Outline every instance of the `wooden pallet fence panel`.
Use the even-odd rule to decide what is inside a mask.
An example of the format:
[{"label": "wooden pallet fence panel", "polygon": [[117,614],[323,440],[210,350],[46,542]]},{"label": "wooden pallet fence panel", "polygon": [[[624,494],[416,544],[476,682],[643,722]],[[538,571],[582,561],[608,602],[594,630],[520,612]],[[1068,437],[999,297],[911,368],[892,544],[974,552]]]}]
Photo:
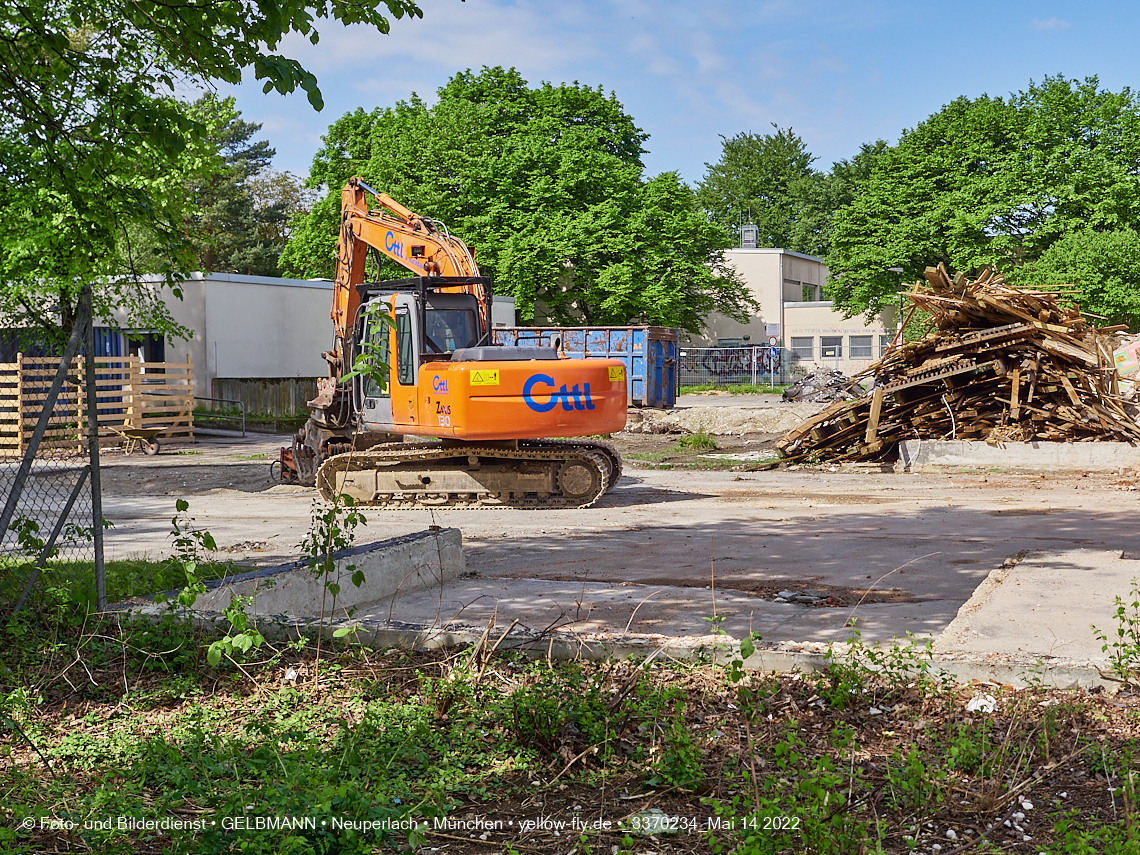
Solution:
[{"label": "wooden pallet fence panel", "polygon": [[[122,442],[121,429],[164,428],[157,436],[193,438],[193,368],[191,363],[143,363],[136,357],[98,357],[95,368],[98,423],[101,445],[114,446]],[[15,363],[0,363],[0,457],[16,457],[25,451],[59,364],[58,358],[17,355]],[[41,445],[44,449],[63,448],[81,450],[86,447],[88,429],[84,359],[78,356],[60,394]]]}]

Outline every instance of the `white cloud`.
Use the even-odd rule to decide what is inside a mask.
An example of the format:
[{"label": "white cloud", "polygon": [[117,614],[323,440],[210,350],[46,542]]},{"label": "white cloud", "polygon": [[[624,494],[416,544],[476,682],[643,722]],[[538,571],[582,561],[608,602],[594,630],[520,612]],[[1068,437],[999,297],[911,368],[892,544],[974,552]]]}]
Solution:
[{"label": "white cloud", "polygon": [[1040,31],[1057,30],[1069,29],[1072,25],[1067,21],[1054,17],[1047,19],[1034,19],[1030,21],[1028,26],[1032,29]]}]

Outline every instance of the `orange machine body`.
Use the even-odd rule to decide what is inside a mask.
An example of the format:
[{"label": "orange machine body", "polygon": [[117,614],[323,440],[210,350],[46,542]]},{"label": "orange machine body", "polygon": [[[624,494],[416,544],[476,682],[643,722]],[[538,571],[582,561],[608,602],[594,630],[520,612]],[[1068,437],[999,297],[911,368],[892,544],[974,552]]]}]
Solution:
[{"label": "orange machine body", "polygon": [[393,422],[399,432],[476,442],[497,440],[587,436],[623,430],[626,420],[626,386],[625,367],[620,361],[604,359],[576,360],[574,359],[473,362],[428,362],[420,367],[415,387],[391,383]]}]

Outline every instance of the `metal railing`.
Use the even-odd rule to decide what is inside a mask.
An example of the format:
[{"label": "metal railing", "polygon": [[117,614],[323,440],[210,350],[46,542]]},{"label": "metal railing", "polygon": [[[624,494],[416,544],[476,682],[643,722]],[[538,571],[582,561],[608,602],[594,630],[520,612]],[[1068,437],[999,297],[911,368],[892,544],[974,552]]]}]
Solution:
[{"label": "metal railing", "polygon": [[678,380],[680,387],[706,384],[729,385],[749,384],[754,385],[783,385],[791,383],[791,369],[794,358],[787,348],[761,346],[702,348],[684,346],[679,348],[679,363]]},{"label": "metal railing", "polygon": [[203,414],[200,418],[233,421],[240,421],[242,437],[246,437],[246,410],[245,403],[239,400],[215,398],[211,397],[194,396],[194,401],[207,401],[214,403],[235,404],[239,406],[241,412],[240,416],[221,413],[215,413],[211,410],[210,414]]}]

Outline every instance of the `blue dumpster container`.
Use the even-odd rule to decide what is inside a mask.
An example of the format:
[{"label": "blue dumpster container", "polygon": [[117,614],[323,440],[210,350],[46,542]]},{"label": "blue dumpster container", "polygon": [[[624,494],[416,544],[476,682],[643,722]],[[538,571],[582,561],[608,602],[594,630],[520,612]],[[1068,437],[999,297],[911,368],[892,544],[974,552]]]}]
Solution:
[{"label": "blue dumpster container", "polygon": [[675,406],[678,333],[676,329],[651,326],[631,327],[499,327],[492,330],[494,344],[509,346],[560,346],[569,358],[610,358],[622,360],[626,365],[628,399],[631,404],[642,407],[669,408]]}]

